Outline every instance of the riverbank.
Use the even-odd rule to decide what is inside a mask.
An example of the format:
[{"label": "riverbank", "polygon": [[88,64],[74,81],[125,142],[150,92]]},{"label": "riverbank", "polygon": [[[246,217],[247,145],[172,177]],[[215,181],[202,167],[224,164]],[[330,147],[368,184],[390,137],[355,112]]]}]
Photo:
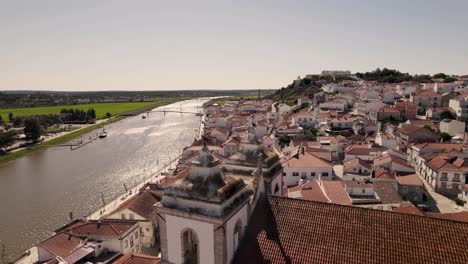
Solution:
[{"label": "riverbank", "polygon": [[[164,108],[160,107],[152,111],[144,120],[139,116],[124,119],[119,122],[105,126],[109,136],[72,152],[68,147],[52,147],[46,150],[18,160],[0,168],[0,199],[10,201],[1,205],[2,210],[11,212],[8,218],[3,218],[0,222],[0,233],[6,249],[6,259],[11,260],[50,236],[51,232],[69,222],[70,211],[75,218],[86,217],[90,219],[100,218],[133,197],[144,184],[149,181],[153,182],[160,178],[160,174],[174,169],[181,151],[192,144],[195,137],[199,137],[203,118],[193,114],[165,113],[158,112]],[[195,114],[207,99],[180,102],[164,107],[169,111],[182,109]],[[24,254],[19,262],[31,264],[26,261],[36,255],[32,249],[31,254]],[[99,130],[94,130],[92,135]],[[17,195],[18,191],[23,195]]]},{"label": "riverbank", "polygon": [[52,146],[65,143],[71,140],[78,138],[83,135],[91,132],[104,126],[117,122],[130,116],[134,116],[145,112],[158,107],[168,105],[173,103],[190,99],[191,98],[164,98],[154,104],[147,106],[142,107],[141,109],[135,110],[115,116],[110,118],[104,122],[102,122],[72,131],[64,135],[45,141],[41,143],[24,148],[16,151],[10,152],[0,156],[0,167],[5,165],[18,159],[29,155],[35,153],[42,151]]}]

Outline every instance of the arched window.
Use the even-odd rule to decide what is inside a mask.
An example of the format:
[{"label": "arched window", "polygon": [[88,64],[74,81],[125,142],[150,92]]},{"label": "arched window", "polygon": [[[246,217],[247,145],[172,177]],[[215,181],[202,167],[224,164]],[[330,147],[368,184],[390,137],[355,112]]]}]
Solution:
[{"label": "arched window", "polygon": [[186,264],[195,264],[199,263],[199,252],[198,250],[199,246],[199,242],[198,237],[195,232],[191,229],[184,229],[181,234],[182,248],[182,255],[183,263]]},{"label": "arched window", "polygon": [[234,230],[234,237],[233,235],[234,243],[234,252],[236,251],[239,245],[242,238],[242,223],[241,219],[238,219],[235,225]]}]

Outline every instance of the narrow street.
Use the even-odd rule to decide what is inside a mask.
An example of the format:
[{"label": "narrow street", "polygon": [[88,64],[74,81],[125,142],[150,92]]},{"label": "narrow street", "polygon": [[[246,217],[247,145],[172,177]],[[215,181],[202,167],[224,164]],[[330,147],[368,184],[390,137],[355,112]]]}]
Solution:
[{"label": "narrow street", "polygon": [[458,206],[454,201],[442,195],[435,192],[432,188],[424,179],[418,172],[417,174],[421,180],[424,184],[426,190],[425,192],[428,197],[429,198],[427,202],[423,203],[432,208],[434,208],[438,209],[433,212],[437,212],[437,210],[441,213],[453,213],[457,212],[464,211],[463,207]]}]

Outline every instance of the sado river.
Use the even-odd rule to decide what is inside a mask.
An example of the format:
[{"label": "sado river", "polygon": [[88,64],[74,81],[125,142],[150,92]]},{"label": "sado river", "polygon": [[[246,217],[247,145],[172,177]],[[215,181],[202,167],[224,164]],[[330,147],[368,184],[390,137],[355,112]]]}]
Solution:
[{"label": "sado river", "polygon": [[[53,231],[69,221],[68,217],[71,210],[75,217],[87,215],[102,205],[101,191],[107,201],[125,192],[123,184],[130,188],[155,172],[167,162],[179,155],[183,148],[193,142],[201,118],[192,114],[168,113],[152,113],[144,120],[140,116],[127,118],[107,126],[108,137],[96,140],[76,150],[71,150],[67,147],[52,147],[43,152],[27,156],[0,168],[0,238],[6,249],[7,259],[13,259],[32,246],[49,236]],[[188,100],[155,109],[180,110],[181,104],[183,110],[196,112],[206,100]]]}]

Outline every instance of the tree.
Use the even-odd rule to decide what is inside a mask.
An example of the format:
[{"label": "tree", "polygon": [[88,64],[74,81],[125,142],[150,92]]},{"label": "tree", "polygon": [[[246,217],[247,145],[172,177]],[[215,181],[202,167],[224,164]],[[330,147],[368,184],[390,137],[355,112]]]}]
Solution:
[{"label": "tree", "polygon": [[437,79],[444,79],[448,76],[446,74],[442,73],[438,73],[432,76],[434,77],[432,78]]},{"label": "tree", "polygon": [[1,132],[0,133],[0,149],[1,151],[5,151],[7,147],[11,146],[14,142],[16,134],[17,133],[13,130],[9,130],[11,131]]},{"label": "tree", "polygon": [[278,144],[283,147],[288,144],[290,144],[288,143],[292,140],[291,139],[288,135],[281,135],[278,139]]},{"label": "tree", "polygon": [[12,123],[13,123],[14,119],[13,113],[10,112],[8,115],[9,122]]},{"label": "tree", "polygon": [[451,112],[449,111],[445,111],[441,113],[441,119],[454,119],[454,118]]},{"label": "tree", "polygon": [[445,78],[444,79],[444,83],[451,83],[457,81],[457,78],[451,77],[447,77]]},{"label": "tree", "polygon": [[95,108],[91,108],[87,110],[87,116],[91,119],[95,119],[96,117],[96,113],[94,109]]},{"label": "tree", "polygon": [[34,118],[28,118],[24,120],[24,133],[26,136],[26,138],[30,139],[35,141],[39,139],[42,134],[42,128],[38,120]]},{"label": "tree", "polygon": [[443,132],[445,133],[441,133],[441,138],[443,141],[444,142],[450,142],[450,141],[452,137],[450,134]]}]

